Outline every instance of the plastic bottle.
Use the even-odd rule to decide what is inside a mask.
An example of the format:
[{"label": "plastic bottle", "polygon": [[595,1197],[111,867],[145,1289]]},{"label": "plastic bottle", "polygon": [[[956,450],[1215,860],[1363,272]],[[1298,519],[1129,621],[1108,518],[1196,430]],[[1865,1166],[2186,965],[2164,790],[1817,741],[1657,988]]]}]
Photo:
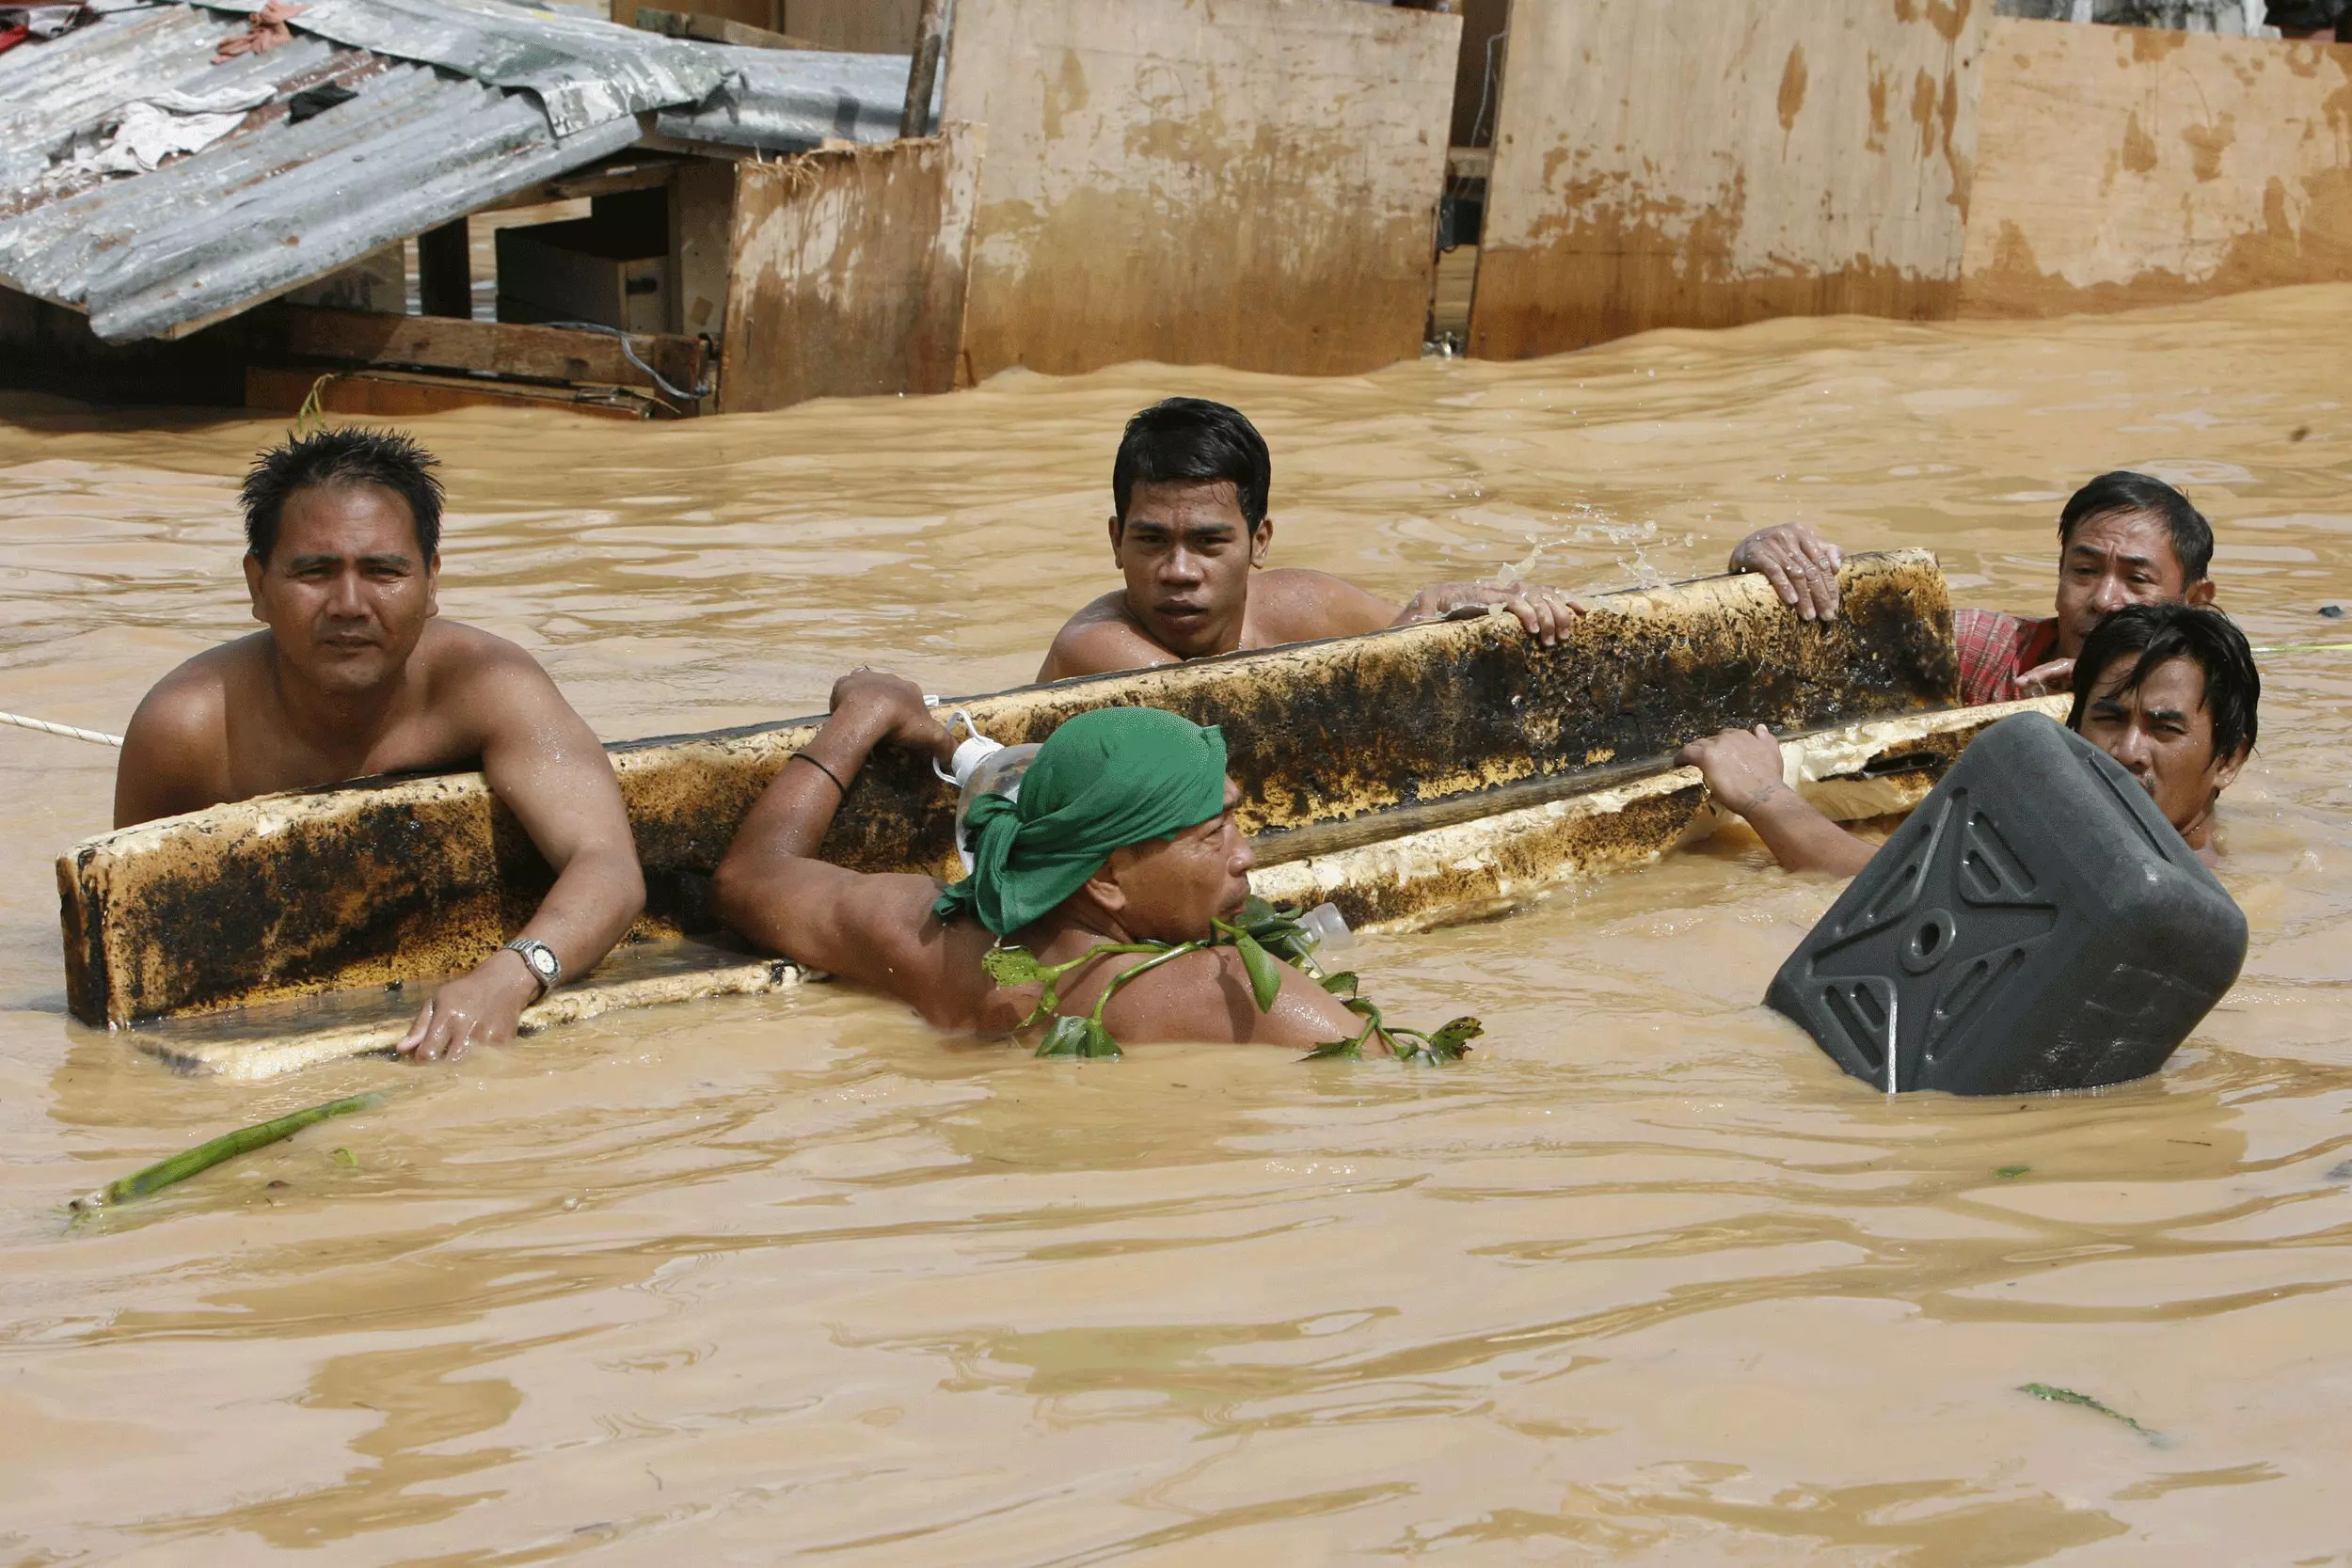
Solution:
[{"label": "plastic bottle", "polygon": [[947,770],[933,769],[944,780],[957,785],[961,793],[954,824],[954,837],[958,853],[967,874],[973,869],[974,858],[966,832],[966,820],[973,801],[983,794],[1001,794],[1017,800],[1022,777],[1041,748],[1036,743],[1008,746],[978,734],[964,711],[959,708],[950,715],[948,725],[951,735],[960,721],[967,736],[957,747]]},{"label": "plastic bottle", "polygon": [[1317,959],[1351,949],[1355,944],[1355,939],[1343,915],[1334,904],[1327,901],[1308,911],[1299,917],[1298,923],[1311,942]]}]

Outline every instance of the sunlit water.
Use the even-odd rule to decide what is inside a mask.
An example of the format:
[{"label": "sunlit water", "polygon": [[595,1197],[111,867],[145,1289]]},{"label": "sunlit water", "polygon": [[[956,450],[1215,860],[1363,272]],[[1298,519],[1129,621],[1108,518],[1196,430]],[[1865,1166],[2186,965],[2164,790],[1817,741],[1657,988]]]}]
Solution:
[{"label": "sunlit water", "polygon": [[[2351,793],[2344,781],[2352,652],[2269,657],[2262,751],[2226,804],[2229,880],[2254,929],[2244,981],[2160,1077],[2090,1099],[1890,1101],[1850,1081],[1755,999],[1835,888],[1784,877],[1737,841],[1571,892],[1502,922],[1365,942],[1361,969],[1393,1016],[1484,1015],[1487,1038],[1458,1070],[1294,1063],[1286,1053],[1164,1046],[1083,1066],[943,1043],[898,1008],[834,989],[617,1016],[434,1071],[369,1060],[251,1088],[183,1079],[63,1016],[51,861],[107,820],[111,753],[1,730],[0,1164],[0,1562],[765,1562],[809,1551],[843,1563],[1270,1563],[1438,1555],[1449,1562],[2189,1563],[2344,1561],[2352,1445]],[[2046,607],[2057,503],[2091,472],[2136,465],[2182,480],[2220,526],[2222,598],[2262,643],[2352,641],[2315,610],[2352,589],[2351,287],[2288,292],[2153,314],[2014,326],[1789,321],[1720,335],[1665,334],[1530,365],[1433,361],[1325,382],[1148,367],[663,427],[479,412],[421,421],[452,491],[442,606],[531,647],[610,738],[811,712],[840,668],[867,661],[954,692],[1025,681],[1061,614],[1109,585],[1107,468],[1122,416],[1173,390],[1230,398],[1257,418],[1276,451],[1277,561],[1330,566],[1388,593],[1511,566],[1581,589],[1708,572],[1747,528],[1803,517],[1853,546],[1932,544],[1965,603]],[[183,655],[246,627],[231,486],[276,424],[50,417],[23,404],[0,436],[0,707],[119,730],[144,687]],[[396,1098],[69,1234],[62,1199],[220,1130],[366,1085]],[[2016,1391],[2028,1381],[2086,1391],[2163,1436]]]}]

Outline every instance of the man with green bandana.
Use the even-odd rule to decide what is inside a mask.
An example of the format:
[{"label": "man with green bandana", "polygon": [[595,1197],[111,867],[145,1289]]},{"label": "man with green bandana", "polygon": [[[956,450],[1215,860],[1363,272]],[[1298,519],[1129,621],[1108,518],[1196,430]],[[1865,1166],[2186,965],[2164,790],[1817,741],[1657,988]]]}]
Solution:
[{"label": "man with green bandana", "polygon": [[[1014,1033],[1039,1002],[1037,984],[999,987],[984,973],[982,956],[1000,940],[1025,948],[1047,967],[1082,958],[1099,945],[1147,941],[1178,943],[1208,937],[1213,919],[1241,908],[1254,857],[1231,816],[1239,791],[1226,777],[1223,736],[1155,708],[1109,708],[1073,717],[1050,736],[1024,775],[1018,799],[982,795],[968,815],[976,869],[953,886],[923,875],[854,873],[815,858],[845,791],[874,748],[886,740],[945,764],[954,745],[911,682],[859,670],[834,685],[831,718],[779,773],[747,816],[714,877],[720,916],[760,947],[903,1001],[940,1029],[998,1036]],[[1237,951],[1226,945],[1190,953],[1139,975],[1111,997],[1103,1021],[1120,1041],[1259,1042],[1301,1048],[1358,1033],[1361,1025],[1334,996],[1286,965],[1273,1007],[1261,1012]],[[1106,986],[1148,955],[1106,955],[1073,970],[1059,984],[1059,1012],[1085,1016]]]}]

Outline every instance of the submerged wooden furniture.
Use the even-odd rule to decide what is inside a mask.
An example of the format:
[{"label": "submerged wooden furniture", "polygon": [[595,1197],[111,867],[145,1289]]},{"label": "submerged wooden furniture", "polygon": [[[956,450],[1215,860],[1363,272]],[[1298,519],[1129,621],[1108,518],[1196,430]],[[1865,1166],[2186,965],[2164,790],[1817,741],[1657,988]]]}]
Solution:
[{"label": "submerged wooden furniture", "polygon": [[[1721,578],[1604,597],[1551,649],[1500,614],[1017,690],[959,702],[983,731],[1009,743],[1042,738],[1073,713],[1120,704],[1159,706],[1224,726],[1244,828],[1255,836],[1266,893],[1333,897],[1356,924],[1427,920],[1456,905],[1518,896],[1550,876],[1652,858],[1692,832],[1700,805],[1692,775],[1677,779],[1666,759],[1686,739],[1733,722],[1810,733],[1873,726],[1829,744],[1851,754],[1820,776],[1862,772],[1874,757],[1912,757],[1926,785],[1982,715],[1918,716],[1950,706],[1955,688],[1948,596],[1931,555],[1910,551],[1852,558],[1843,575],[1846,613],[1829,626],[1798,622],[1756,578]],[[548,868],[476,773],[389,780],[248,800],[118,832],[78,846],[59,862],[71,1006],[85,1022],[120,1025],[372,986],[379,1013],[403,1013],[381,988],[464,970],[521,925],[550,883]],[[628,949],[533,1012],[550,1021],[648,999],[789,984],[787,971],[703,942],[724,939],[709,911],[708,878],[752,801],[820,721],[815,719],[612,747],[649,886],[648,908]],[[951,870],[952,793],[912,757],[880,752],[854,783],[825,852],[858,869]],[[230,1068],[229,1045],[251,1037],[248,1024],[136,1031],[140,1042],[195,1067]],[[382,1030],[388,1019],[293,1022],[284,1027]],[[1462,869],[1474,843],[1501,856],[1484,870]]]}]

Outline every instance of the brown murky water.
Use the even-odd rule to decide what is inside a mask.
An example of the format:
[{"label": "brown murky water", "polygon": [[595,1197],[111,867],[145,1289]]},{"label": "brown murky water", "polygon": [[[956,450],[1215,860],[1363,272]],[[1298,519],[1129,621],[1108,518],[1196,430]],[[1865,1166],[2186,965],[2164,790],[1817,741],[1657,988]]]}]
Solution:
[{"label": "brown murky water", "polygon": [[[820,1550],[840,1563],[1295,1562],[1442,1554],[1449,1562],[2119,1563],[2346,1561],[2352,1257],[2352,793],[2344,782],[2352,653],[2270,657],[2263,751],[2228,804],[2228,873],[2255,930],[2244,982],[2161,1077],[2093,1099],[1979,1102],[1874,1097],[1755,1004],[1772,967],[1833,895],[1731,845],[1568,894],[1506,921],[1365,944],[1375,990],[1406,1018],[1483,1012],[1487,1048],[1457,1071],[1295,1065],[1285,1054],[1161,1047],[1087,1066],[945,1047],[897,1009],[835,990],[617,1017],[437,1072],[367,1062],[251,1088],[180,1080],[62,1016],[50,860],[106,820],[110,754],[0,730],[0,810],[9,883],[0,956],[0,1562],[761,1562]],[[450,467],[445,609],[531,645],[609,737],[811,711],[840,667],[869,660],[953,691],[1024,680],[1061,612],[1111,582],[1100,532],[1118,420],[1168,390],[1228,396],[1259,418],[1277,450],[1278,559],[1333,566],[1389,592],[1516,562],[1579,587],[1702,573],[1750,526],[1802,516],[1857,546],[1931,542],[1968,602],[2046,606],[2057,501],[2088,473],[2128,463],[2181,478],[2221,525],[2223,598],[2263,642],[2352,640],[2315,609],[2352,591],[2351,287],[2015,328],[1790,321],[1718,336],[1667,334],[1534,365],[1431,362],[1321,383],[1155,367],[641,431],[552,416],[465,414],[423,423]],[[246,626],[230,488],[269,425],[51,418],[0,427],[0,706],[113,729],[172,660]],[[218,1130],[369,1085],[398,1097],[69,1235],[59,1200]],[[2085,1390],[2164,1436],[2021,1394],[2027,1381]]]}]

